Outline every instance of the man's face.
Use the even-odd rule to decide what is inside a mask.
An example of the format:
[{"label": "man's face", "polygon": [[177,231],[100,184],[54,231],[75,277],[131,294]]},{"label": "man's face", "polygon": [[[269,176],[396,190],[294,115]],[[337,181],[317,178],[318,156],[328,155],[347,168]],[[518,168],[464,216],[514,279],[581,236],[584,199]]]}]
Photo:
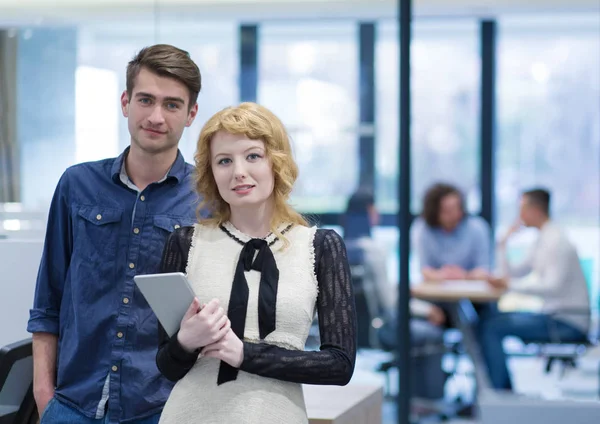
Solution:
[{"label": "man's face", "polygon": [[448,194],[441,199],[439,213],[439,223],[445,230],[452,231],[459,224],[463,217],[463,213],[462,209],[461,200],[459,196],[455,194]]},{"label": "man's face", "polygon": [[530,203],[528,198],[526,195],[522,195],[520,202],[520,209],[519,213],[520,219],[524,225],[528,227],[532,226],[536,219],[537,215],[537,211],[535,207]]},{"label": "man's face", "polygon": [[162,77],[142,68],[134,82],[132,93],[130,99],[126,91],[122,94],[121,101],[123,115],[128,118],[128,126],[131,137],[132,146],[150,154],[159,154],[177,148],[180,139],[185,128],[191,125],[197,113],[197,104],[189,108],[189,91],[183,83],[171,78]]}]

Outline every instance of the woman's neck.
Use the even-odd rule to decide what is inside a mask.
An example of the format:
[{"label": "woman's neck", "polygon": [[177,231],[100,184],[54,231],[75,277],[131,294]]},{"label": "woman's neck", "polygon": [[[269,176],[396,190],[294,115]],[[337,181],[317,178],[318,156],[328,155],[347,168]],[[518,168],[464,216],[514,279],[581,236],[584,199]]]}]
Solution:
[{"label": "woman's neck", "polygon": [[231,208],[230,223],[243,233],[251,237],[260,238],[264,238],[268,236],[271,231],[271,222],[273,215],[273,206],[271,201],[260,206]]}]

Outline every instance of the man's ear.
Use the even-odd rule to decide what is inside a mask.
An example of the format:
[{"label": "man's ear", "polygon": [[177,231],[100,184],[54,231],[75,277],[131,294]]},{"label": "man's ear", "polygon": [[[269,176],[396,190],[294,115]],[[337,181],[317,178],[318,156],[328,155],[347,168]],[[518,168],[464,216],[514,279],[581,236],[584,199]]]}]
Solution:
[{"label": "man's ear", "polygon": [[121,105],[123,116],[127,118],[129,114],[129,96],[127,92],[127,90],[124,90],[121,96]]},{"label": "man's ear", "polygon": [[196,102],[193,107],[190,110],[188,114],[188,117],[186,125],[188,128],[192,124],[194,120],[197,115],[198,109],[198,105]]}]

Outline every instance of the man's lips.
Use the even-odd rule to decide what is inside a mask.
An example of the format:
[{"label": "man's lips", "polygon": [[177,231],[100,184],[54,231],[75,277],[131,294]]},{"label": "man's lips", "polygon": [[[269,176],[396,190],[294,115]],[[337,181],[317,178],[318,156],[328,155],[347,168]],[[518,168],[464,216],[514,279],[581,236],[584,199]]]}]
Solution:
[{"label": "man's lips", "polygon": [[154,134],[161,135],[167,134],[165,133],[167,132],[163,132],[147,128],[142,128],[146,131]]}]

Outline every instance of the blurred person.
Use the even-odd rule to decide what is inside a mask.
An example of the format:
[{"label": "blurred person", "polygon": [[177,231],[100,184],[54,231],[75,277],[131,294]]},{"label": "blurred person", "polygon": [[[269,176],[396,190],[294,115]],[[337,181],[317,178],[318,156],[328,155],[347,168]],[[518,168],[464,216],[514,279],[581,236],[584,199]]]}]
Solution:
[{"label": "blurred person", "polygon": [[[425,193],[421,217],[415,221],[413,231],[422,278],[426,284],[450,280],[488,280],[492,277],[490,271],[491,253],[491,231],[487,222],[480,217],[467,215],[463,195],[457,187],[448,184],[438,183],[431,186]],[[496,303],[474,303],[473,307],[478,316],[494,314],[497,310]],[[445,302],[434,302],[445,312],[447,327],[457,327],[458,323],[454,321],[455,317],[450,314],[452,306]]]},{"label": "blurred person", "polygon": [[27,328],[33,335],[34,395],[42,424],[64,423],[121,423],[153,424],[157,422],[172,385],[158,370],[155,363],[158,341],[156,317],[134,284],[133,275],[158,272],[163,247],[168,235],[176,228],[195,221],[197,197],[192,188],[193,167],[185,162],[177,146],[184,130],[192,124],[197,114],[197,98],[201,88],[200,71],[187,52],[169,45],[155,45],[143,49],[129,62],[126,72],[126,89],[121,96],[122,113],[128,122],[131,143],[119,157],[74,165],[64,172],[55,191],[50,209],[44,248],[38,275],[33,306]]},{"label": "blurred person", "polygon": [[[538,188],[524,192],[521,197],[519,219],[509,229],[497,246],[501,273],[499,277],[489,279],[492,285],[513,292],[538,296],[543,302],[541,313],[527,313],[523,312],[503,313],[481,320],[479,328],[479,336],[483,355],[493,387],[497,389],[512,390],[513,386],[506,363],[506,356],[503,349],[503,339],[507,336],[516,336],[528,342],[579,342],[586,340],[590,324],[590,302],[586,281],[576,249],[565,233],[550,217],[550,194],[547,190]],[[523,226],[539,229],[538,238],[523,262],[515,266],[510,264],[507,257],[507,241]]]},{"label": "blurred person", "polygon": [[[364,188],[360,188],[349,198],[342,223],[344,238],[350,255],[354,253],[362,254],[361,260],[364,268],[363,284],[364,290],[374,289],[377,297],[377,303],[381,306],[384,324],[379,333],[380,343],[388,350],[394,349],[397,345],[396,323],[398,294],[397,285],[391,285],[387,274],[386,251],[372,238],[372,228],[379,224],[380,217],[375,205],[374,196],[370,190]],[[411,333],[414,343],[418,344],[443,337],[440,327],[446,322],[446,315],[442,309],[430,303],[413,298],[410,302],[410,311],[414,318],[411,322]]]},{"label": "blurred person", "polygon": [[[212,218],[177,230],[168,238],[161,268],[162,272],[187,272],[188,279],[197,296],[182,320],[180,330],[170,339],[160,326],[161,341],[156,360],[158,367],[167,378],[177,382],[167,402],[160,420],[162,424],[209,423],[264,424],[299,424],[308,422],[301,384],[346,385],[353,375],[356,356],[356,327],[353,292],[344,242],[336,232],[309,226],[305,219],[287,203],[298,174],[287,132],[279,119],[267,109],[252,102],[222,110],[209,119],[201,131],[195,156],[196,172],[196,190],[209,208]],[[304,347],[316,311],[318,315],[321,344],[319,351],[305,351]]]},{"label": "blurred person", "polygon": [[485,280],[489,278],[490,274],[491,246],[491,232],[488,224],[480,217],[467,215],[463,195],[458,188],[448,184],[439,183],[430,187],[425,194],[423,201],[422,217],[415,222],[416,228],[416,241],[419,261],[423,279],[428,282],[448,280]]}]

